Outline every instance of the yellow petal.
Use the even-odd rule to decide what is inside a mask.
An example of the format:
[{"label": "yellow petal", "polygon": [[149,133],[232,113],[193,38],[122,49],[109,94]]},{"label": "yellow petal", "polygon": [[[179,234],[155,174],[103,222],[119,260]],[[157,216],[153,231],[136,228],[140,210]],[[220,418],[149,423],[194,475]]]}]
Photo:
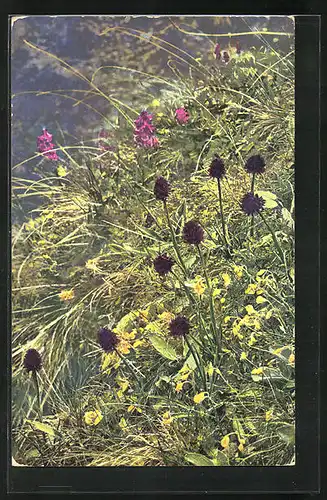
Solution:
[{"label": "yellow petal", "polygon": [[196,394],[193,399],[196,404],[198,404],[202,402],[207,396],[207,393],[206,392],[202,392],[197,394]]},{"label": "yellow petal", "polygon": [[252,305],[247,305],[245,308],[247,312],[249,315],[256,314],[256,310],[254,309]]},{"label": "yellow petal", "polygon": [[240,360],[246,360],[247,358],[247,356],[245,352],[242,352],[240,356]]},{"label": "yellow petal", "polygon": [[228,448],[230,441],[230,439],[228,435],[227,435],[225,436],[224,436],[220,442],[221,446],[224,448]]},{"label": "yellow petal", "polygon": [[226,273],[224,273],[223,272],[222,277],[224,281],[224,286],[227,287],[230,285],[231,281],[230,275]]}]

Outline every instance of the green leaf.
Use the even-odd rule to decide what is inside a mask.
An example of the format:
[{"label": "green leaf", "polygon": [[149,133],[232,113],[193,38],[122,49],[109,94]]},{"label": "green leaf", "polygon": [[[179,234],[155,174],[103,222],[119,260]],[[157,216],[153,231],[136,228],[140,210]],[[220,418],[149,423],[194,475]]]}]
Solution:
[{"label": "green leaf", "polygon": [[149,339],[154,348],[164,357],[170,360],[176,361],[178,358],[177,354],[173,347],[168,344],[165,340],[158,335],[150,335]]},{"label": "green leaf", "polygon": [[269,191],[257,191],[256,194],[261,197],[265,200],[265,207],[268,208],[274,208],[278,206],[277,200],[277,196],[273,193]]},{"label": "green leaf", "polygon": [[237,434],[239,438],[243,438],[245,434],[244,430],[239,419],[236,417],[234,417],[233,420],[232,425],[234,430]]},{"label": "green leaf", "polygon": [[229,462],[228,458],[222,451],[218,450],[215,453],[215,457],[213,460],[214,465],[217,466],[229,466]]},{"label": "green leaf", "polygon": [[184,263],[186,268],[188,269],[191,268],[194,263],[195,263],[196,259],[196,255],[191,256],[190,258],[186,259]]},{"label": "green leaf", "polygon": [[277,433],[283,441],[284,441],[288,444],[291,445],[295,443],[295,427],[293,424],[289,424],[285,423],[277,429]]},{"label": "green leaf", "polygon": [[50,425],[42,423],[38,421],[26,420],[29,423],[36,429],[41,431],[51,436],[53,436],[55,435],[55,431],[54,430]]},{"label": "green leaf", "polygon": [[286,224],[290,229],[294,229],[294,220],[290,212],[284,207],[282,209],[282,216]]},{"label": "green leaf", "polygon": [[186,461],[196,466],[213,466],[215,465],[213,461],[207,457],[201,454],[197,453],[188,452],[184,457]]}]

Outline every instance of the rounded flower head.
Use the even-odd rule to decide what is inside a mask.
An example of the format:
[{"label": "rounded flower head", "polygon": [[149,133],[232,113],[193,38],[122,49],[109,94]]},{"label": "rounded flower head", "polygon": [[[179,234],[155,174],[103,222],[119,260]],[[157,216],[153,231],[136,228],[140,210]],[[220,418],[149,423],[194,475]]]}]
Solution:
[{"label": "rounded flower head", "polygon": [[249,158],[246,162],[245,167],[246,171],[251,174],[262,174],[265,170],[265,162],[261,155],[254,155]]},{"label": "rounded flower head", "polygon": [[224,51],[223,54],[223,62],[227,64],[229,62],[230,58],[230,57],[227,51]]},{"label": "rounded flower head", "polygon": [[184,336],[188,334],[190,329],[190,325],[188,320],[186,317],[182,316],[178,316],[170,322],[169,327],[170,332],[172,336],[177,337],[179,337]]},{"label": "rounded flower head", "polygon": [[112,331],[104,327],[100,329],[98,336],[100,345],[105,352],[110,352],[114,351],[115,348],[119,341],[119,340],[115,333]]},{"label": "rounded flower head", "polygon": [[246,193],[242,199],[241,206],[243,211],[248,215],[253,215],[260,212],[264,207],[265,202],[263,198],[253,194],[254,193]]},{"label": "rounded flower head", "polygon": [[184,225],[183,231],[183,235],[184,241],[190,244],[194,244],[198,245],[199,244],[203,241],[204,237],[204,231],[200,224],[196,221],[192,220],[188,222]]},{"label": "rounded flower head", "polygon": [[167,255],[166,254],[162,254],[162,255],[157,256],[154,260],[153,264],[156,271],[160,276],[164,276],[170,272],[174,263],[174,260]]},{"label": "rounded flower head", "polygon": [[209,169],[209,175],[214,178],[219,179],[220,179],[224,176],[226,172],[223,160],[217,156],[216,157],[212,162]]},{"label": "rounded flower head", "polygon": [[183,107],[176,109],[175,114],[175,116],[179,124],[183,124],[187,123],[190,117],[190,116],[187,110]]},{"label": "rounded flower head", "polygon": [[38,351],[34,349],[29,349],[26,353],[24,359],[24,365],[25,369],[29,372],[30,371],[36,372],[37,371],[41,368],[42,363],[41,361],[41,357]]},{"label": "rounded flower head", "polygon": [[154,188],[154,193],[156,197],[157,200],[165,201],[168,197],[170,189],[170,185],[168,181],[164,178],[160,176],[156,179],[156,180]]}]

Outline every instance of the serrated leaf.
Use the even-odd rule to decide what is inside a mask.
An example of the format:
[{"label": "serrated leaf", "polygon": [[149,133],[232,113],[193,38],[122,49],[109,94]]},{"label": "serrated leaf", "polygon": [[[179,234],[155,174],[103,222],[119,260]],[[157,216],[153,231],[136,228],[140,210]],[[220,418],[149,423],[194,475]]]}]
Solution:
[{"label": "serrated leaf", "polygon": [[174,348],[168,344],[165,340],[158,335],[152,335],[148,338],[153,346],[161,355],[167,359],[174,361],[178,359],[178,356]]},{"label": "serrated leaf", "polygon": [[186,453],[185,457],[184,457],[186,461],[196,466],[215,466],[214,461],[203,455],[202,454],[189,452],[190,453]]},{"label": "serrated leaf", "polygon": [[41,431],[51,436],[55,436],[55,432],[53,428],[49,425],[38,421],[26,420],[29,423],[36,429]]}]

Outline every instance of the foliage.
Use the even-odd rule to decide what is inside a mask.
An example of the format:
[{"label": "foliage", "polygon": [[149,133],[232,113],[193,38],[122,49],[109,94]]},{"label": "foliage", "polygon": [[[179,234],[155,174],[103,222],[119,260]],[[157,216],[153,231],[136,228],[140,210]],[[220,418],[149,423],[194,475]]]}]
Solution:
[{"label": "foliage", "polygon": [[[173,79],[124,68],[134,83],[134,92],[127,96],[105,96],[119,113],[119,120],[108,114],[110,149],[83,144],[78,147],[58,146],[60,161],[40,160],[38,181],[13,177],[13,202],[17,211],[22,201],[31,198],[41,200],[21,225],[13,225],[13,437],[16,458],[34,466],[185,465],[211,466],[288,465],[294,456],[294,219],[293,165],[294,135],[293,66],[292,53],[282,56],[268,49],[233,53],[227,66],[204,57],[186,59],[190,73],[181,74],[177,62],[183,55],[172,45],[169,63]],[[252,179],[244,168],[247,157],[260,153],[268,164],[265,173],[255,178],[255,189],[265,200],[264,216],[247,217],[239,206],[243,195],[251,190]],[[144,107],[152,112],[159,148],[136,148],[133,137],[134,121]],[[25,351],[31,347],[40,351],[44,366],[37,376],[41,394],[41,423],[35,388],[21,365]],[[205,231],[204,241],[197,247],[183,241],[183,226],[192,219],[198,219]],[[116,351],[104,353],[97,342],[97,331],[104,326],[114,330],[120,341]],[[215,154],[223,157],[227,176],[221,181],[222,207],[216,181],[207,172]],[[169,322],[180,314],[190,319],[190,334],[178,338],[170,335]],[[153,267],[153,259],[164,252],[176,260],[172,272],[161,278]],[[172,188],[166,203],[155,199],[153,188],[157,174],[167,178]],[[185,106],[191,118],[185,124],[177,123],[174,110]]]}]

